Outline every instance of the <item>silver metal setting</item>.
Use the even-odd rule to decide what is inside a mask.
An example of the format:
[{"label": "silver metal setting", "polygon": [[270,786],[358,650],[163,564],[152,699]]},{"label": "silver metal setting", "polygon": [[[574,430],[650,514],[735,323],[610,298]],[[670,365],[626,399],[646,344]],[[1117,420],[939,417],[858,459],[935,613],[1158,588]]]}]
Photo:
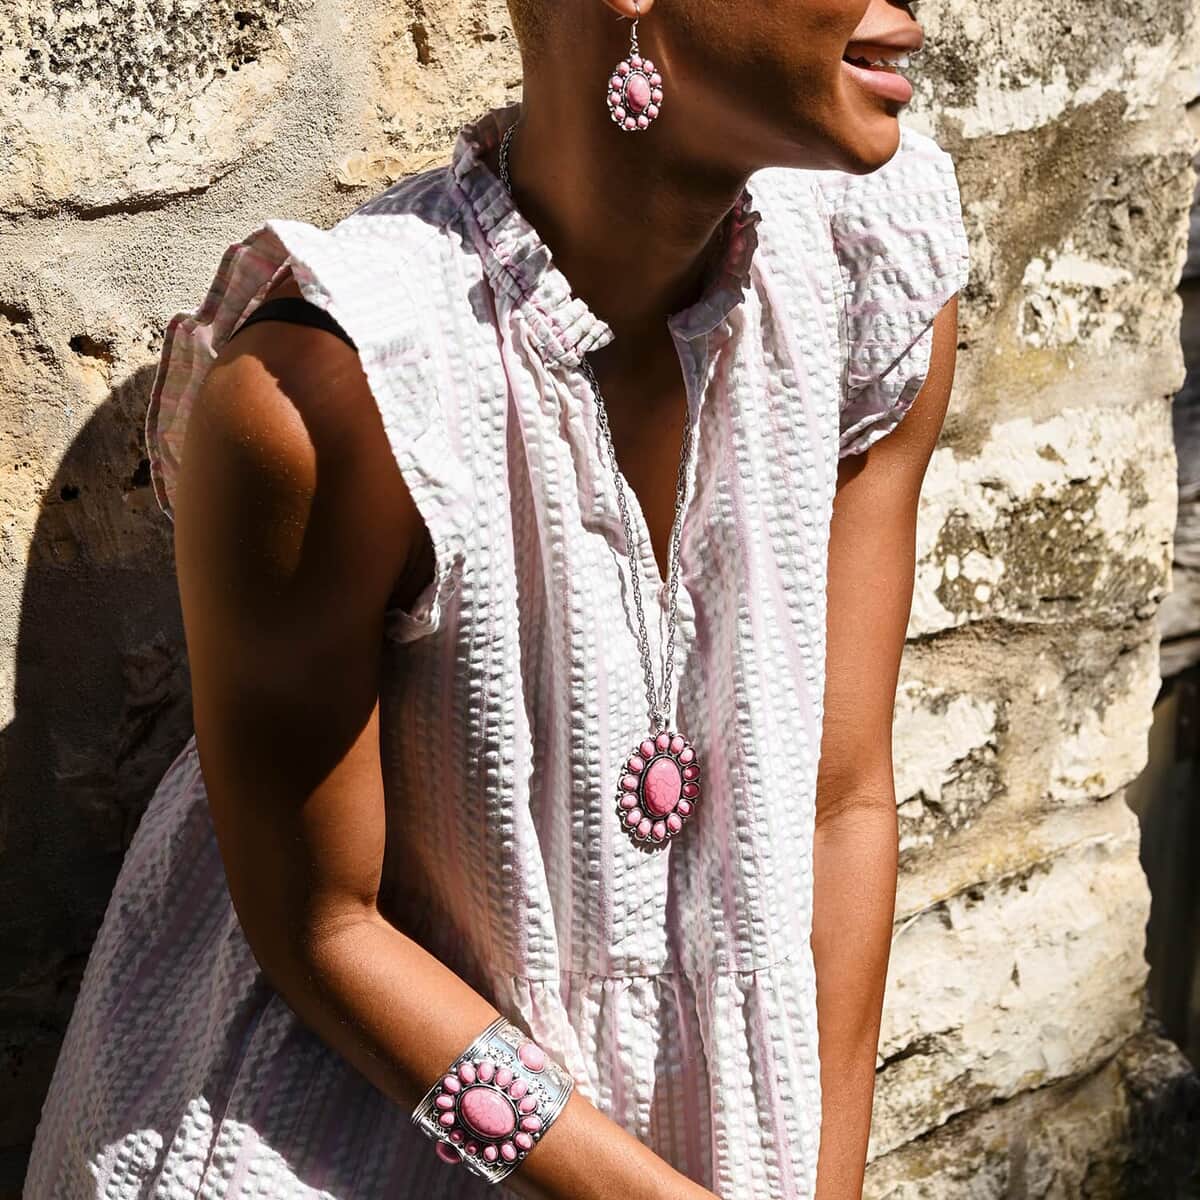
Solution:
[{"label": "silver metal setting", "polygon": [[534,1148],[564,1107],[574,1087],[574,1078],[546,1054],[544,1067],[536,1072],[526,1067],[520,1058],[519,1047],[533,1040],[504,1016],[499,1016],[481,1032],[439,1077],[414,1108],[411,1119],[425,1134],[440,1144],[439,1151],[449,1163],[454,1153],[465,1167],[491,1184],[501,1181],[520,1165],[532,1150],[520,1150],[512,1163],[499,1158],[491,1164],[482,1157],[483,1144],[495,1144],[500,1140],[477,1136],[480,1154],[464,1153],[464,1144],[453,1141],[450,1131],[439,1122],[441,1112],[435,1103],[447,1075],[456,1075],[461,1064],[470,1062],[475,1068],[485,1059],[491,1059],[496,1068],[504,1067],[527,1084],[526,1096],[537,1097],[538,1103],[534,1113],[541,1118],[541,1129],[530,1133]]}]

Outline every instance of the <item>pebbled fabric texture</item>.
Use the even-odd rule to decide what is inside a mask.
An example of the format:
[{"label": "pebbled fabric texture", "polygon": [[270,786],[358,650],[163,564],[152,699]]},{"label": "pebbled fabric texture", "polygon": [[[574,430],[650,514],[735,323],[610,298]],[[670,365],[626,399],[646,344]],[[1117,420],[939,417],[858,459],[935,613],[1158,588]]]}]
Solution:
[{"label": "pebbled fabric texture", "polygon": [[[674,722],[698,746],[705,790],[695,817],[657,854],[640,851],[618,827],[614,801],[620,762],[649,728],[629,570],[615,489],[581,358],[614,334],[571,290],[542,240],[479,157],[518,113],[515,106],[491,110],[461,129],[449,163],[400,180],[329,229],[272,219],[226,250],[203,304],[170,320],[145,422],[155,495],[168,517],[196,391],[223,343],[289,264],[306,298],[330,313],[354,339],[401,470],[434,541],[437,577],[412,607],[388,613],[380,741],[390,824],[382,897],[388,915],[484,993],[570,1071],[588,1099],[683,1172],[727,1200],[813,1196],[821,1104],[813,963],[810,950],[812,833],[824,679],[826,550],[839,456],[863,451],[901,421],[927,374],[933,316],[967,280],[967,249],[953,164],[932,140],[905,127],[894,159],[869,177],[775,168],[756,173],[729,217],[725,255],[696,304],[669,318],[685,376],[696,451],[682,538]],[[441,1162],[403,1111],[304,1026],[262,976],[232,911],[193,736],[162,779],[131,844],[94,946],[37,1131],[25,1200],[388,1200],[513,1195]],[[652,654],[661,680],[665,595],[636,498],[630,491]]]}]

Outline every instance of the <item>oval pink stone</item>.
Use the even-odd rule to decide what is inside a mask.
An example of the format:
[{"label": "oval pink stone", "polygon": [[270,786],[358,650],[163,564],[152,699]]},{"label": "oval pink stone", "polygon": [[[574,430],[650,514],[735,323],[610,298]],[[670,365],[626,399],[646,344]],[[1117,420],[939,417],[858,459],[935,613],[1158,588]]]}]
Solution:
[{"label": "oval pink stone", "polygon": [[682,816],[688,816],[692,810],[692,806],[690,802],[682,798],[679,802],[676,811]]},{"label": "oval pink stone", "polygon": [[692,781],[682,785],[682,795],[689,799],[694,799],[699,793],[699,786]]},{"label": "oval pink stone", "polygon": [[500,1145],[500,1153],[506,1162],[516,1161],[517,1153],[516,1147],[510,1142],[506,1141]]},{"label": "oval pink stone", "polygon": [[477,1075],[478,1079],[483,1082],[490,1082],[494,1076],[495,1070],[495,1063],[489,1058],[485,1058],[478,1064]]},{"label": "oval pink stone", "polygon": [[498,1156],[498,1151],[495,1145],[488,1144],[484,1146],[482,1153],[485,1160],[490,1163],[495,1161]]},{"label": "oval pink stone", "polygon": [[643,804],[645,809],[655,816],[662,816],[674,810],[683,789],[683,783],[679,769],[675,761],[667,756],[661,756],[654,761],[643,777]]},{"label": "oval pink stone", "polygon": [[655,88],[650,95],[650,99],[656,104],[662,103],[663,98],[663,92],[659,89]]},{"label": "oval pink stone", "polygon": [[656,841],[660,841],[664,840],[667,832],[665,822],[660,820],[653,824],[652,830],[652,834]]},{"label": "oval pink stone", "polygon": [[472,1084],[476,1081],[476,1074],[474,1066],[468,1062],[462,1062],[458,1069],[458,1074],[463,1083]]},{"label": "oval pink stone", "polygon": [[656,747],[653,741],[647,739],[641,743],[639,750],[642,757],[647,760],[653,758],[656,753]]},{"label": "oval pink stone", "polygon": [[621,787],[630,791],[636,790],[639,785],[639,780],[638,775],[630,773],[623,776],[621,780]]},{"label": "oval pink stone", "polygon": [[523,1065],[532,1071],[539,1072],[545,1068],[545,1053],[537,1044],[531,1041],[527,1041],[522,1043],[518,1050],[518,1056]]},{"label": "oval pink stone", "polygon": [[640,837],[645,838],[649,836],[652,828],[652,820],[648,817],[643,817],[637,828],[637,832]]},{"label": "oval pink stone", "polygon": [[658,749],[665,751],[670,747],[671,735],[665,731],[658,733],[655,743]]},{"label": "oval pink stone", "polygon": [[461,1159],[461,1155],[460,1151],[453,1147],[449,1146],[443,1142],[439,1141],[435,1145],[435,1151],[443,1161],[453,1165],[459,1163]]},{"label": "oval pink stone", "polygon": [[660,74],[656,72],[650,74],[650,80],[651,85],[656,87],[662,84],[662,78]]},{"label": "oval pink stone", "polygon": [[690,764],[684,767],[682,774],[685,780],[695,780],[699,775],[699,768],[694,764]]},{"label": "oval pink stone", "polygon": [[455,1102],[453,1095],[442,1093],[436,1097],[435,1106],[444,1111],[450,1110],[454,1108]]},{"label": "oval pink stone", "polygon": [[693,748],[689,746],[684,749],[678,756],[679,761],[684,764],[692,762],[695,757],[695,753]]},{"label": "oval pink stone", "polygon": [[659,110],[657,105],[651,103],[647,108],[645,114],[648,118],[653,118],[657,117]]},{"label": "oval pink stone", "polygon": [[672,739],[670,743],[670,749],[672,753],[677,754],[683,749],[686,743],[684,738],[680,735],[676,734]]},{"label": "oval pink stone", "polygon": [[533,1139],[529,1133],[522,1131],[515,1135],[513,1140],[520,1149],[527,1151],[532,1148],[534,1143]]},{"label": "oval pink stone", "polygon": [[524,1079],[516,1078],[508,1088],[509,1095],[516,1099],[518,1099],[524,1095],[528,1089],[528,1084]]},{"label": "oval pink stone", "polygon": [[517,1118],[510,1103],[498,1092],[489,1087],[474,1087],[466,1090],[461,1098],[459,1109],[461,1118],[471,1131],[483,1137],[500,1138],[509,1136],[516,1128]]},{"label": "oval pink stone", "polygon": [[635,754],[630,756],[627,762],[628,769],[633,772],[641,772],[645,766],[645,762],[640,756]]},{"label": "oval pink stone", "polygon": [[454,1125],[457,1119],[456,1115],[452,1112],[444,1112],[439,1117],[439,1123],[444,1127],[448,1128]]},{"label": "oval pink stone", "polygon": [[446,1075],[442,1081],[442,1086],[447,1092],[456,1093],[462,1088],[460,1082],[456,1076],[452,1075]]},{"label": "oval pink stone", "polygon": [[534,1112],[538,1106],[538,1100],[536,1096],[532,1095],[528,1095],[519,1102],[518,1108],[522,1114],[528,1114]]},{"label": "oval pink stone", "polygon": [[639,824],[643,817],[641,809],[636,807],[625,814],[625,821],[628,826],[635,827]]},{"label": "oval pink stone", "polygon": [[497,1070],[494,1081],[496,1086],[503,1089],[508,1087],[513,1079],[512,1071],[507,1067],[502,1066]]},{"label": "oval pink stone", "polygon": [[666,819],[666,824],[669,830],[674,833],[678,833],[682,827],[682,820],[677,812],[671,812]]},{"label": "oval pink stone", "polygon": [[621,798],[619,802],[622,808],[637,808],[637,795],[633,792],[626,792]]},{"label": "oval pink stone", "polygon": [[536,1116],[527,1116],[520,1121],[520,1125],[521,1129],[529,1132],[536,1132],[542,1128],[542,1121],[540,1117]]}]

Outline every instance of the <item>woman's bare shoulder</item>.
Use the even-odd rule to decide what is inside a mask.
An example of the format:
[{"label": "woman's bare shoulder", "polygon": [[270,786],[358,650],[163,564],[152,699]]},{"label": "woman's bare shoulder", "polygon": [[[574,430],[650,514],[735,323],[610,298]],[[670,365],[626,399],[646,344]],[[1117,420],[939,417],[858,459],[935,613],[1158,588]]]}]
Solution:
[{"label": "woman's bare shoulder", "polygon": [[[320,588],[352,588],[361,601],[380,613],[394,601],[394,591],[423,547],[424,527],[400,472],[377,405],[355,350],[326,329],[271,319],[255,323],[225,343],[204,380],[194,406],[180,478],[177,535],[186,534],[188,501],[208,527],[220,524],[246,548],[254,547],[262,570],[311,554],[325,564]],[[270,290],[269,298],[302,295],[289,273]],[[218,544],[202,537],[208,554],[220,552]]]}]

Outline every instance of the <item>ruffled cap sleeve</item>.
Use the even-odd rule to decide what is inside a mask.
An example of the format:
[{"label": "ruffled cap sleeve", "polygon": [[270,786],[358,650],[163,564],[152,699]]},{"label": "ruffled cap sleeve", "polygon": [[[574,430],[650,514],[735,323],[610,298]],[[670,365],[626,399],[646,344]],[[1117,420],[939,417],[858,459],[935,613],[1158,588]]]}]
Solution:
[{"label": "ruffled cap sleeve", "polygon": [[929,137],[902,126],[900,145],[892,159],[877,171],[859,176],[836,172],[817,172],[818,186],[829,212],[834,246],[841,273],[846,370],[840,406],[839,456],[862,452],[896,427],[912,405],[927,376],[933,339],[932,322],[942,307],[968,281],[969,253],[953,159]]}]

